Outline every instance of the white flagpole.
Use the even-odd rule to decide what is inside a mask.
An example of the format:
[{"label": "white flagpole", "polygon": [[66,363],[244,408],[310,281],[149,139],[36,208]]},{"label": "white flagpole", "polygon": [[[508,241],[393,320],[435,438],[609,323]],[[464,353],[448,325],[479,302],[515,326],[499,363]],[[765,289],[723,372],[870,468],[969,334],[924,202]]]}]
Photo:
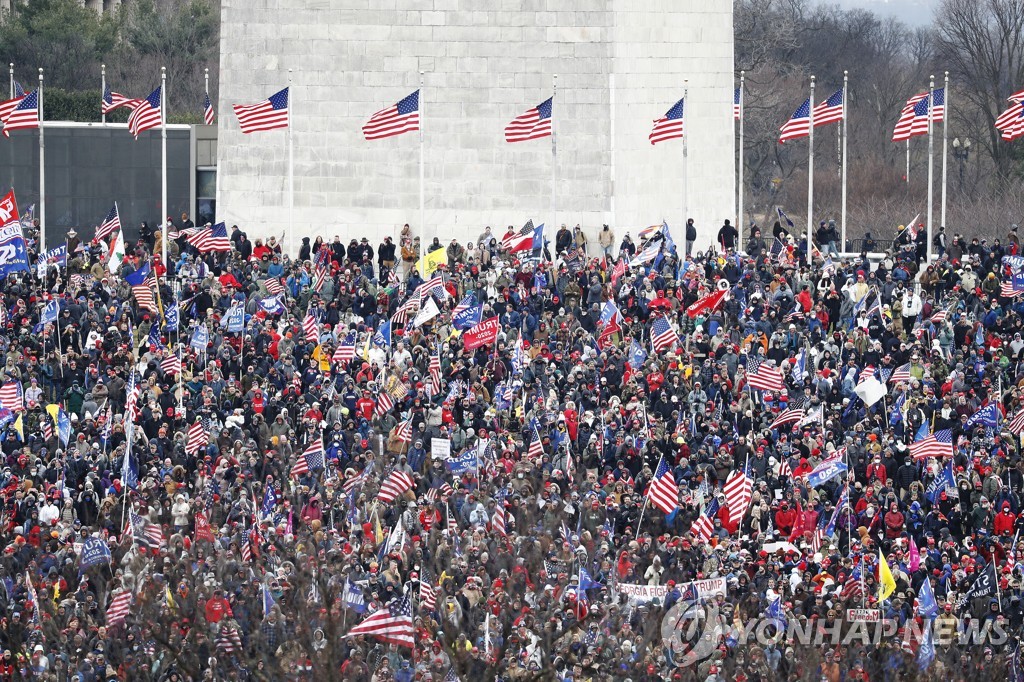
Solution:
[{"label": "white flagpole", "polygon": [[744,91],[745,77],[745,71],[741,70],[739,92],[739,124],[738,175],[738,206],[737,210],[738,250],[742,252],[743,238],[743,230],[746,225],[746,221],[744,217],[744,115],[745,95]]},{"label": "white flagpole", "polygon": [[813,201],[814,157],[813,148],[814,134],[815,76],[811,75],[808,118],[809,132],[808,138],[809,142],[807,216],[806,257],[809,265],[813,262],[812,232],[813,228]]},{"label": "white flagpole", "polygon": [[[551,131],[552,153],[550,210],[552,223],[550,229],[557,231],[557,201],[556,197],[557,173],[557,148],[554,113],[557,90],[557,74],[553,74],[553,80],[551,118]],[[543,260],[543,255],[545,251],[544,237],[542,233],[541,255],[539,259]]]},{"label": "white flagpole", "polygon": [[847,224],[847,150],[848,128],[848,71],[844,71],[844,78],[842,98],[843,102],[842,138],[841,167],[842,180],[841,197],[841,244],[840,251],[845,252],[846,248]]},{"label": "white flagpole", "polygon": [[688,98],[688,79],[684,79],[683,104],[683,137],[682,142],[683,164],[683,208],[682,223],[685,228],[689,214],[689,201],[688,182],[689,178],[688,159],[688,143],[689,131],[687,110],[690,105]]},{"label": "white flagpole", "polygon": [[167,181],[167,126],[166,67],[161,67],[161,161],[161,208],[162,212],[161,221],[161,258],[166,268],[169,264],[167,249],[167,234],[169,227],[167,219],[169,215]]},{"label": "white flagpole", "polygon": [[424,125],[425,121],[424,110],[424,71],[421,70],[418,97],[419,119],[419,167],[420,241],[419,255],[420,265],[420,275],[421,279],[426,279],[426,265],[424,261],[425,243],[427,236],[425,221],[425,161],[424,138]]},{"label": "white flagpole", "polygon": [[[941,199],[940,220],[939,224],[940,228],[945,226],[946,222],[947,194],[947,142],[948,124],[950,108],[949,89],[949,74],[946,70],[944,84],[944,112],[942,138],[942,158],[941,181]],[[929,236],[929,261],[931,257],[931,239]]]},{"label": "white flagpole", "polygon": [[102,99],[106,91],[106,69],[105,64],[101,64],[101,123],[106,124],[106,116],[103,108],[103,104]]},{"label": "white flagpole", "polygon": [[[204,73],[205,83],[205,93],[208,97],[209,93],[209,68],[206,68]],[[289,96],[291,93],[289,89]],[[289,109],[290,112],[290,106]],[[204,114],[205,116],[205,111]]]},{"label": "white flagpole", "polygon": [[927,227],[927,260],[931,260],[933,225],[933,198],[934,190],[933,186],[934,166],[934,138],[933,111],[935,78],[931,75],[928,96],[928,112],[927,116],[928,148]]},{"label": "white flagpole", "polygon": [[14,63],[9,63],[9,98],[13,100],[14,94]]},{"label": "white flagpole", "polygon": [[293,143],[293,111],[295,99],[292,89],[292,69],[288,69],[288,116],[287,135],[288,157],[288,242],[290,247],[294,247],[294,166]]},{"label": "white flagpole", "polygon": [[909,175],[910,165],[910,143],[909,138],[906,141],[906,162],[905,179],[908,186],[910,181]]},{"label": "white flagpole", "polygon": [[39,254],[45,253],[45,166],[44,153],[45,149],[44,132],[44,118],[43,86],[44,80],[43,69],[39,67],[38,94],[38,99],[37,103],[39,115],[39,221]]}]

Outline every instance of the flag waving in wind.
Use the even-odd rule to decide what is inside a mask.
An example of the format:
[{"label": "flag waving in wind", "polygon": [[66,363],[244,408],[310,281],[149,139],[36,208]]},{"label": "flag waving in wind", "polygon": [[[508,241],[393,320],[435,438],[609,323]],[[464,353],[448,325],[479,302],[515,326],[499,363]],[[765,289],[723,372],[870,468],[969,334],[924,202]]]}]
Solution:
[{"label": "flag waving in wind", "polygon": [[157,87],[146,99],[141,101],[133,111],[128,120],[128,130],[137,140],[141,132],[158,127],[162,121],[162,87]]},{"label": "flag waving in wind", "polygon": [[512,120],[505,129],[505,136],[506,142],[511,143],[531,140],[551,136],[552,132],[552,118],[553,98],[549,98],[540,104]]},{"label": "flag waving in wind", "polygon": [[232,106],[240,125],[241,131],[246,134],[261,131],[266,131],[287,128],[290,122],[289,109],[289,88],[285,88],[259,103],[249,105],[237,104]]},{"label": "flag waving in wind", "polygon": [[653,129],[649,135],[651,145],[671,139],[682,138],[684,134],[684,100],[681,98],[667,111],[665,115],[654,121]]},{"label": "flag waving in wind", "polygon": [[405,133],[419,130],[419,103],[420,91],[417,90],[397,103],[375,113],[361,129],[366,140],[376,140],[395,136]]}]

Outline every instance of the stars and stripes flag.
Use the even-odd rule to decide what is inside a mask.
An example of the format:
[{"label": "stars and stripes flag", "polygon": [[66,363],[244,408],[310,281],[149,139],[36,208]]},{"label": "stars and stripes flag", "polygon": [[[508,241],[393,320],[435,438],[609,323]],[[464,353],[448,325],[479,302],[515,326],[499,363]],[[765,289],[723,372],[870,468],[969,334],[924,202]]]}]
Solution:
[{"label": "stars and stripes flag", "polygon": [[805,412],[801,405],[791,404],[787,408],[779,413],[770,425],[768,429],[773,430],[783,425],[793,422],[798,422],[804,418]]},{"label": "stars and stripes flag", "polygon": [[182,364],[180,359],[174,354],[168,354],[161,362],[160,367],[162,372],[167,375],[180,374],[182,371]]},{"label": "stars and stripes flag", "polygon": [[233,626],[225,623],[222,624],[216,640],[216,648],[227,653],[242,652],[242,642],[238,630]]},{"label": "stars and stripes flag", "polygon": [[396,430],[396,436],[399,441],[407,443],[412,442],[412,419],[410,417],[399,424]]},{"label": "stars and stripes flag", "polygon": [[654,505],[665,514],[670,514],[678,508],[679,491],[674,476],[666,461],[662,458],[654,478],[648,487],[647,496]]},{"label": "stars and stripes flag", "polygon": [[13,98],[6,100],[0,102],[0,125],[7,117],[18,105],[25,97],[25,92],[20,83],[16,81],[14,83],[15,89]]},{"label": "stars and stripes flag", "polygon": [[268,292],[271,296],[275,296],[286,293],[284,285],[281,281],[280,277],[271,277],[264,279],[263,283]]},{"label": "stars and stripes flag", "polygon": [[154,292],[154,277],[147,275],[140,284],[132,284],[131,289],[133,294],[140,309],[146,309],[152,311],[158,311],[158,308]]},{"label": "stars and stripes flag", "polygon": [[666,317],[662,316],[653,321],[651,328],[651,339],[655,352],[661,352],[668,349],[674,348],[679,342],[679,338]]},{"label": "stars and stripes flag", "polygon": [[0,403],[4,408],[16,411],[25,409],[24,402],[22,385],[17,381],[12,380],[5,383],[0,387]]},{"label": "stars and stripes flag", "polygon": [[[129,380],[126,392],[126,397],[125,418],[128,423],[134,423],[138,417],[139,411],[137,403],[140,394],[140,390],[136,382],[134,370],[132,371]],[[2,401],[2,395],[0,395],[0,401]]]},{"label": "stars and stripes flag", "polygon": [[902,382],[903,383],[909,382],[912,377],[910,370],[911,366],[909,362],[894,369],[888,380],[889,383],[897,384]]},{"label": "stars and stripes flag", "polygon": [[415,634],[412,618],[412,612],[408,597],[404,596],[393,600],[387,606],[373,613],[365,620],[350,630],[347,636],[373,636],[387,643],[413,648],[415,644]]},{"label": "stars and stripes flag", "polygon": [[699,516],[694,522],[691,528],[690,532],[698,542],[707,543],[710,539],[714,528],[713,521],[719,510],[720,505],[717,499],[713,497]]},{"label": "stars and stripes flag", "polygon": [[286,87],[263,101],[250,105],[238,104],[233,105],[233,110],[243,134],[287,128],[290,124],[289,105],[289,88]]},{"label": "stars and stripes flag", "polygon": [[742,113],[741,96],[741,87],[735,88],[734,97],[733,112],[734,120],[738,121],[741,120]]},{"label": "stars and stripes flag", "polygon": [[39,115],[40,115],[37,91],[33,91],[21,99],[11,111],[2,119],[4,136],[9,138],[9,132],[13,130],[34,129],[39,127]]},{"label": "stars and stripes flag", "polygon": [[780,391],[785,387],[783,375],[778,368],[767,366],[763,361],[758,358],[752,356],[747,359],[746,369],[749,383],[752,388],[771,391]]},{"label": "stars and stripes flag", "polygon": [[403,471],[395,470],[384,481],[381,485],[378,498],[382,503],[389,504],[414,487],[415,483],[411,475]]},{"label": "stars and stripes flag", "polygon": [[1004,141],[1013,141],[1024,136],[1024,103],[1016,102],[998,117],[995,123],[996,129],[1001,131],[1001,136]]},{"label": "stars and stripes flag", "polygon": [[1001,296],[1011,298],[1019,295],[1024,292],[1024,275],[1015,275],[1007,279],[1005,279],[1001,282],[1000,291]]},{"label": "stars and stripes flag", "polygon": [[95,237],[99,240],[104,240],[108,237],[121,229],[119,214],[116,202],[101,223],[97,228]]},{"label": "stars and stripes flag", "polygon": [[350,333],[337,347],[332,357],[332,361],[338,363],[343,363],[352,361],[356,357],[355,340],[354,333]]},{"label": "stars and stripes flag", "polygon": [[394,401],[390,394],[385,391],[379,394],[375,408],[374,413],[377,416],[382,416],[390,411],[394,406]]},{"label": "stars and stripes flag", "polygon": [[809,135],[810,98],[807,98],[798,108],[787,122],[781,127],[779,142],[784,143],[789,140],[805,137]]},{"label": "stars and stripes flag", "polygon": [[948,317],[948,310],[944,308],[935,312],[930,319],[931,323],[936,325],[940,325],[944,323]]},{"label": "stars and stripes flag", "polygon": [[141,101],[133,110],[128,120],[128,130],[137,140],[141,132],[160,126],[162,122],[162,88],[158,86],[148,97]]},{"label": "stars and stripes flag", "polygon": [[344,481],[342,485],[342,490],[345,495],[349,495],[365,481],[369,474],[369,469],[363,469],[360,473]]},{"label": "stars and stripes flag", "polygon": [[743,471],[737,470],[731,473],[727,479],[723,489],[726,499],[726,504],[729,510],[729,515],[731,523],[737,523],[743,518],[752,499],[753,481],[745,467]]},{"label": "stars and stripes flag", "polygon": [[1022,409],[1013,416],[1009,423],[1008,427],[1011,432],[1017,435],[1024,433],[1024,409]]},{"label": "stars and stripes flag", "polygon": [[189,427],[187,434],[187,440],[185,450],[187,455],[194,456],[208,444],[208,435],[201,421],[197,420],[193,425]]},{"label": "stars and stripes flag", "polygon": [[817,127],[841,121],[844,115],[843,96],[843,90],[839,89],[828,98],[816,106],[814,112],[814,126]]},{"label": "stars and stripes flag", "polygon": [[125,590],[113,596],[107,609],[105,617],[106,627],[113,628],[123,623],[128,615],[133,598],[131,590]]},{"label": "stars and stripes flag", "polygon": [[812,535],[811,546],[813,552],[819,552],[822,546],[826,533],[826,527],[830,517],[822,513],[820,513],[815,528]]},{"label": "stars and stripes flag", "polygon": [[938,458],[948,456],[952,457],[953,453],[953,449],[952,434],[950,429],[946,429],[928,435],[912,443],[909,448],[911,456],[916,460],[921,460],[930,457],[934,457]]},{"label": "stars and stripes flag", "polygon": [[308,313],[303,320],[302,326],[305,334],[306,342],[317,342],[319,337],[318,334],[318,324],[316,319],[312,314]]},{"label": "stars and stripes flag", "polygon": [[553,98],[549,98],[540,104],[512,120],[505,128],[505,139],[507,143],[512,143],[531,140],[551,136],[552,132],[552,118]]},{"label": "stars and stripes flag", "polygon": [[430,356],[428,371],[430,380],[429,383],[430,395],[438,395],[441,391],[441,363],[438,351]]},{"label": "stars and stripes flag", "polygon": [[531,440],[527,453],[527,457],[532,460],[536,461],[543,457],[545,453],[544,452],[543,445],[539,434],[535,429],[534,436]]},{"label": "stars and stripes flag", "polygon": [[653,126],[652,130],[649,135],[649,140],[652,145],[668,140],[673,139],[682,138],[684,134],[684,99],[680,98],[661,118],[655,120]]},{"label": "stars and stripes flag", "polygon": [[164,540],[162,530],[158,524],[152,523],[138,514],[133,510],[129,511],[127,524],[132,534],[133,539],[139,544],[146,547],[162,547]]},{"label": "stars and stripes flag", "polygon": [[247,529],[241,533],[240,542],[241,558],[243,562],[250,563],[252,559],[251,532]]},{"label": "stars and stripes flag", "polygon": [[503,537],[507,536],[507,532],[504,513],[503,502],[499,502],[491,519],[491,527],[494,532],[498,533]]},{"label": "stars and stripes flag", "polygon": [[297,459],[290,471],[290,477],[300,477],[310,472],[324,468],[324,448],[322,438],[318,438],[314,441],[312,441],[306,449]]},{"label": "stars and stripes flag", "polygon": [[204,115],[204,123],[208,126],[213,125],[215,120],[215,114],[213,106],[208,92],[204,94],[204,103],[203,107]]},{"label": "stars and stripes flag", "polygon": [[111,91],[108,84],[105,88],[101,101],[101,112],[105,115],[110,113],[118,108],[125,107],[132,109],[136,108],[144,100],[137,98],[130,98],[118,92]]},{"label": "stars and stripes flag", "polygon": [[362,131],[365,139],[369,141],[391,137],[419,130],[419,103],[420,91],[417,90],[400,101],[373,114],[363,126]]},{"label": "stars and stripes flag", "polygon": [[792,469],[789,462],[788,458],[783,457],[780,462],[778,472],[779,477],[782,478],[792,477]]},{"label": "stars and stripes flag", "polygon": [[436,591],[430,582],[424,579],[421,579],[420,584],[419,596],[421,608],[427,611],[433,611],[436,607],[436,600],[437,596]]},{"label": "stars and stripes flag", "polygon": [[210,227],[204,227],[198,230],[187,238],[188,243],[192,244],[200,253],[221,252],[231,251],[232,245],[227,233],[226,225],[223,221]]},{"label": "stars and stripes flag", "polygon": [[505,235],[502,239],[501,244],[501,248],[512,252],[516,252],[522,250],[532,249],[533,245],[535,228],[533,221],[529,219],[522,229],[518,232]]}]

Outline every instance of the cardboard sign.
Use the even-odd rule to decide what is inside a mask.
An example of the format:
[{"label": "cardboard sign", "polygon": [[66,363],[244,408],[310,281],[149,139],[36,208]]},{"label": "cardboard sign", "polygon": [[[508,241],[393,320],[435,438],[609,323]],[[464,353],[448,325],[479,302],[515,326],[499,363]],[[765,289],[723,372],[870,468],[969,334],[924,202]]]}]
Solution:
[{"label": "cardboard sign", "polygon": [[431,457],[439,457],[443,459],[448,459],[451,454],[451,442],[449,439],[435,438],[431,438]]},{"label": "cardboard sign", "polygon": [[847,609],[846,621],[855,622],[880,622],[880,609]]}]

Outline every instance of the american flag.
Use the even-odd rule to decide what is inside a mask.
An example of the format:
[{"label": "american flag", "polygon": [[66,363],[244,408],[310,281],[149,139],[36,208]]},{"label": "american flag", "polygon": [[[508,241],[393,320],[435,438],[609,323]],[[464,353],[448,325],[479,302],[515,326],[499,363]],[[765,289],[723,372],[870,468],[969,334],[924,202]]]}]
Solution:
[{"label": "american flag", "polygon": [[19,381],[9,381],[0,386],[0,405],[13,411],[24,410],[24,405],[23,390]]},{"label": "american flag", "polygon": [[244,563],[251,563],[252,558],[251,534],[249,530],[244,530],[241,534],[240,542],[241,558]]},{"label": "american flag", "polygon": [[239,122],[241,131],[246,134],[261,131],[267,131],[285,128],[289,126],[290,119],[289,112],[289,88],[285,88],[259,103],[248,105],[237,104],[233,106],[233,110]]},{"label": "american flag", "polygon": [[131,530],[133,538],[138,544],[148,547],[162,547],[164,540],[162,530],[158,524],[152,523],[140,516],[133,510],[128,513],[128,525]]},{"label": "american flag", "polygon": [[491,519],[491,526],[493,531],[498,533],[502,536],[507,536],[507,532],[503,506],[503,502],[500,501]]},{"label": "american flag", "polygon": [[161,109],[162,103],[162,92],[161,87],[157,87],[146,99],[141,101],[134,109],[128,120],[128,131],[137,139],[141,132],[160,126],[162,121]]},{"label": "american flag", "polygon": [[948,316],[948,310],[944,308],[935,312],[930,319],[931,323],[936,325],[940,325],[944,323]]},{"label": "american flag", "polygon": [[843,100],[843,90],[840,89],[815,107],[814,114],[814,126],[818,127],[843,120],[844,111]]},{"label": "american flag", "polygon": [[324,448],[322,438],[316,438],[297,459],[290,471],[290,477],[298,477],[306,474],[309,472],[324,468]]},{"label": "american flag", "polygon": [[394,401],[390,395],[387,391],[379,393],[374,413],[377,416],[382,416],[390,411],[394,406]]},{"label": "american flag", "polygon": [[1006,279],[1001,282],[1000,292],[1001,296],[1011,298],[1024,293],[1024,275],[1018,275]]},{"label": "american flag", "polygon": [[355,346],[355,339],[354,334],[349,334],[337,347],[332,357],[332,361],[338,363],[343,363],[352,361],[356,357]]},{"label": "american flag", "polygon": [[380,501],[386,504],[391,503],[407,491],[413,488],[415,483],[411,475],[402,471],[393,471],[384,481],[381,485],[378,497]]},{"label": "american flag", "polygon": [[116,201],[112,208],[103,221],[97,228],[95,237],[99,240],[103,240],[121,229],[119,214]]},{"label": "american flag", "polygon": [[530,443],[527,454],[527,457],[532,460],[537,461],[545,455],[542,442],[538,433],[535,432],[533,438]]},{"label": "american flag", "polygon": [[1016,102],[1001,114],[995,121],[995,128],[1001,131],[1003,139],[1009,141],[1017,139],[1024,134],[1024,105],[1020,102]]},{"label": "american flag", "polygon": [[213,106],[209,96],[208,91],[204,96],[204,104],[203,108],[204,112],[204,121],[205,125],[213,125],[215,120],[215,114]]},{"label": "american flag", "polygon": [[786,250],[786,246],[777,236],[773,241],[769,251],[769,255],[772,260],[780,260],[782,255]]},{"label": "american flag", "polygon": [[132,292],[140,309],[147,309],[151,311],[159,311],[154,293],[154,280],[151,275],[147,275],[141,284],[131,286]]},{"label": "american flag", "polygon": [[405,324],[411,316],[413,316],[420,310],[420,296],[417,289],[397,310],[391,320],[393,324]]},{"label": "american flag", "polygon": [[734,95],[734,100],[733,111],[734,119],[738,121],[741,120],[742,113],[741,104],[741,87],[736,87]]},{"label": "american flag", "polygon": [[777,416],[770,425],[768,429],[773,430],[788,423],[800,421],[804,418],[805,412],[800,405],[791,404]]},{"label": "american flag", "polygon": [[131,590],[125,590],[113,596],[106,612],[106,627],[111,628],[115,627],[124,622],[129,612],[133,597]]},{"label": "american flag", "polygon": [[1008,427],[1012,433],[1019,435],[1024,431],[1024,409],[1022,409],[1013,416],[1009,423]]},{"label": "american flag", "polygon": [[384,642],[412,648],[415,644],[415,633],[413,625],[411,607],[407,597],[393,599],[386,607],[375,612],[348,633],[348,637],[363,635],[376,637]]},{"label": "american flag", "polygon": [[438,395],[441,390],[441,364],[439,354],[435,352],[430,358],[428,370],[430,381],[431,395]]},{"label": "american flag", "polygon": [[319,337],[318,332],[318,324],[316,318],[307,312],[302,324],[307,342],[317,342]]},{"label": "american flag", "polygon": [[369,473],[369,469],[364,469],[358,474],[344,481],[342,485],[342,490],[346,496],[351,493],[365,481]]},{"label": "american flag", "polygon": [[872,365],[866,365],[860,372],[858,376],[858,380],[857,384],[859,385],[863,383],[869,379],[875,376],[876,372],[876,368]]},{"label": "american flag", "polygon": [[691,533],[698,542],[707,543],[710,539],[714,528],[713,521],[719,510],[720,505],[717,498],[712,498],[700,515],[694,522],[691,528]]},{"label": "american flag", "polygon": [[[938,88],[932,91],[932,105],[933,111],[932,116],[934,123],[941,123],[944,119],[944,112],[945,108],[944,104],[945,94],[944,88]],[[912,134],[915,136],[927,133],[927,97],[926,95],[924,117],[919,117],[915,116],[912,126],[913,127]]]},{"label": "american flag", "polygon": [[6,118],[18,105],[25,98],[25,93],[20,83],[15,80],[15,90],[14,97],[8,100],[0,101],[0,123],[1,125]]},{"label": "american flag", "polygon": [[204,227],[188,237],[187,241],[194,246],[200,253],[219,252],[230,251],[232,247],[230,239],[227,234],[226,225],[223,221],[211,227]]},{"label": "american flag", "polygon": [[166,375],[179,374],[182,372],[182,364],[180,359],[174,354],[169,354],[161,361],[160,368]]},{"label": "american flag", "polygon": [[264,280],[263,283],[268,292],[272,296],[276,296],[285,293],[285,288],[279,277],[271,277]]},{"label": "american flag", "polygon": [[362,128],[365,139],[369,141],[391,137],[406,133],[419,130],[419,103],[420,91],[417,90],[395,104],[381,110],[372,115]]},{"label": "american flag", "polygon": [[552,132],[552,114],[553,98],[549,98],[540,104],[528,110],[523,114],[512,120],[505,128],[505,140],[509,143],[531,140],[551,136]]},{"label": "american flag", "polygon": [[889,383],[897,384],[902,382],[905,383],[910,381],[912,377],[910,371],[911,364],[909,362],[894,369],[889,379]]},{"label": "american flag", "polygon": [[197,420],[193,425],[189,427],[187,434],[187,440],[185,448],[186,454],[191,456],[196,454],[208,444],[208,434],[201,421]]},{"label": "american flag", "polygon": [[741,471],[737,470],[728,476],[723,490],[726,497],[726,503],[729,510],[730,519],[731,523],[738,523],[744,516],[752,498],[753,486],[753,480],[745,470]]},{"label": "american flag", "polygon": [[783,457],[779,465],[779,470],[778,474],[780,478],[792,477],[792,469],[789,462],[788,458]]},{"label": "american flag", "polygon": [[919,117],[926,120],[927,114],[927,102],[928,92],[923,92],[915,95],[908,100],[905,105],[896,124],[892,138],[893,142],[904,141],[914,136],[922,133],[914,133],[914,121]]},{"label": "american flag", "polygon": [[54,434],[53,428],[52,419],[48,417],[41,418],[41,425],[42,433],[44,441],[48,441],[53,438]]},{"label": "american flag", "polygon": [[820,513],[817,522],[816,526],[812,535],[811,546],[813,552],[819,552],[823,543],[825,537],[827,525],[830,517],[824,513]]},{"label": "american flag", "polygon": [[436,591],[432,585],[425,579],[421,579],[419,592],[420,606],[427,611],[433,611],[436,607]]},{"label": "american flag", "polygon": [[101,102],[101,112],[105,115],[121,107],[136,108],[143,100],[136,98],[130,98],[116,92],[111,91],[106,85]]},{"label": "american flag", "polygon": [[[126,399],[125,418],[128,423],[134,423],[139,413],[137,402],[140,395],[140,389],[136,383],[134,371],[132,371],[130,376],[126,393]],[[0,396],[1,401],[3,396]]]},{"label": "american flag", "polygon": [[529,219],[522,229],[516,233],[508,234],[502,238],[501,244],[501,248],[505,250],[514,251],[521,250],[529,242],[529,248],[532,248],[533,236],[535,229],[532,219]]},{"label": "american flag", "polygon": [[660,352],[675,347],[679,342],[679,338],[666,317],[662,316],[654,320],[651,327],[651,338],[655,352]]},{"label": "american flag", "polygon": [[749,383],[752,388],[771,391],[781,391],[785,387],[782,373],[778,368],[766,366],[762,360],[753,356],[749,356],[747,360],[746,369]]},{"label": "american flag", "polygon": [[412,441],[412,419],[410,417],[399,424],[396,431],[396,437],[402,442],[408,443]]},{"label": "american flag", "polygon": [[39,127],[39,114],[38,95],[37,91],[33,91],[20,100],[13,109],[2,119],[4,136],[9,138],[9,132],[13,130],[26,129],[34,129]]},{"label": "american flag", "polygon": [[222,624],[216,640],[216,648],[227,653],[242,652],[242,642],[237,629],[229,624]]},{"label": "american flag", "polygon": [[649,140],[652,145],[671,139],[682,138],[684,134],[684,99],[681,98],[667,111],[665,115],[654,121],[653,128],[649,136]]},{"label": "american flag", "polygon": [[791,118],[781,127],[779,142],[784,143],[789,140],[807,137],[809,134],[810,99],[808,98],[794,113]]},{"label": "american flag", "polygon": [[662,458],[655,475],[647,490],[647,496],[654,505],[665,514],[670,514],[678,508],[679,490],[673,475],[666,461]]},{"label": "american flag", "polygon": [[929,457],[936,457],[953,456],[953,451],[952,434],[950,429],[945,429],[929,435],[911,444],[909,448],[911,456],[916,460],[925,459]]}]

